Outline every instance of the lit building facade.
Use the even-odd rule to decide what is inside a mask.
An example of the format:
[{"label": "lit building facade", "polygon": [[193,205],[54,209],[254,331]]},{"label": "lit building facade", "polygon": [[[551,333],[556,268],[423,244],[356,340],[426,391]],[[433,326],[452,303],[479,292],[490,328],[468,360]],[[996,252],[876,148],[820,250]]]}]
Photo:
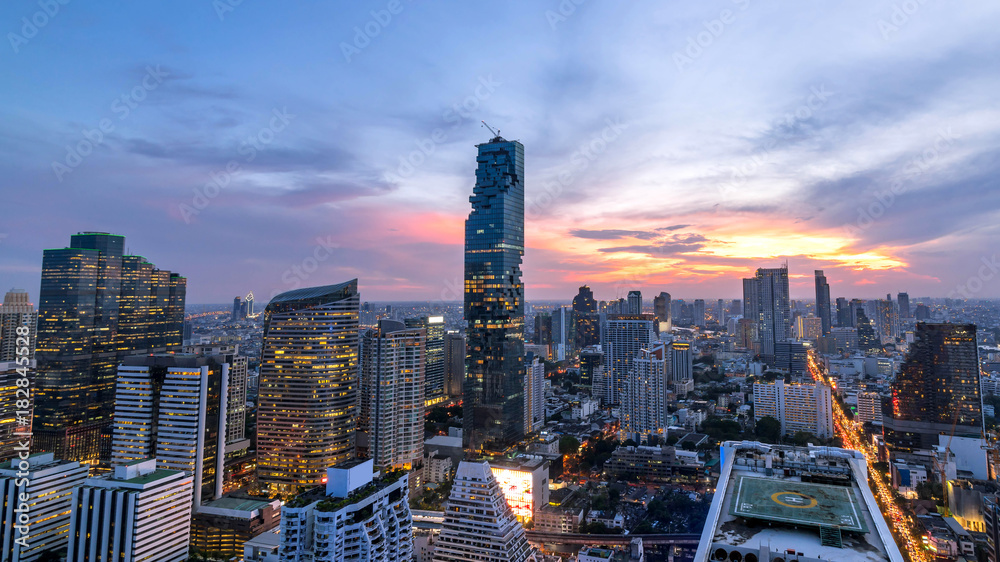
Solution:
[{"label": "lit building facade", "polygon": [[[832,323],[830,291],[830,287],[824,274],[823,270],[815,270],[816,315],[820,320],[820,336],[830,335],[832,327]],[[799,335],[800,338],[804,336]]]},{"label": "lit building facade", "polygon": [[263,346],[259,380],[259,398],[257,431],[258,477],[273,493],[288,496],[301,487],[309,488],[321,484],[327,468],[354,458],[358,403],[359,297],[356,278],[343,284],[294,290],[275,296],[265,309]]},{"label": "lit building facade", "polygon": [[425,316],[417,318],[406,318],[405,323],[408,328],[421,328],[425,330],[425,362],[424,369],[425,391],[425,405],[429,407],[444,402],[446,398],[445,387],[445,324],[443,316]]},{"label": "lit building facade", "polygon": [[[17,361],[19,349],[27,347],[29,360],[34,358],[36,337],[37,319],[38,315],[25,290],[13,289],[4,295],[3,303],[0,307],[0,362]],[[19,327],[28,329],[27,335],[18,336],[17,331]],[[29,346],[18,345],[18,338],[22,338],[22,342],[26,336]]]},{"label": "lit building facade", "polygon": [[773,361],[775,342],[788,340],[790,336],[790,309],[788,275],[787,267],[770,269],[761,268],[756,271],[755,277],[744,279],[744,316],[753,320],[755,327],[753,335],[755,345],[754,350],[761,355],[765,362]]},{"label": "lit building facade", "polygon": [[301,494],[282,506],[279,558],[280,562],[338,562],[346,560],[362,560],[374,562],[403,562],[413,560],[413,528],[412,517],[408,504],[408,476],[403,470],[376,474],[371,459],[353,461],[328,469],[327,485]]},{"label": "lit building facade", "polygon": [[793,435],[798,432],[807,432],[824,439],[834,437],[832,402],[832,389],[824,384],[786,384],[780,379],[772,383],[755,383],[753,391],[754,397],[754,415],[757,422],[767,415],[779,421],[784,435]]},{"label": "lit building facade", "polygon": [[647,348],[655,338],[653,315],[610,315],[602,325],[601,346],[604,356],[604,387],[594,394],[601,397],[605,404],[620,404],[629,372],[631,361],[643,348]]},{"label": "lit building facade", "polygon": [[581,349],[590,346],[599,344],[600,338],[600,319],[597,308],[597,303],[589,286],[579,287],[579,293],[573,298],[573,310],[576,322],[575,339],[575,349]]},{"label": "lit building facade", "polygon": [[[29,456],[27,460],[29,467],[26,472],[19,469],[20,458],[0,465],[0,491],[3,509],[0,514],[0,561],[34,562],[48,552],[65,549],[68,545],[73,489],[83,483],[88,477],[89,467],[78,462],[56,460],[52,453],[42,453]],[[23,504],[27,506],[27,522],[19,521],[19,514],[13,510]],[[27,501],[22,501],[21,494],[27,494]]]},{"label": "lit building facade", "polygon": [[504,494],[488,463],[464,461],[459,464],[451,493],[445,507],[445,516],[439,539],[435,545],[433,558],[434,562],[465,562],[471,560],[490,562],[523,562],[534,559],[534,552],[528,543],[522,526],[504,498]]},{"label": "lit building facade", "polygon": [[72,497],[73,507],[70,523],[67,562],[108,562],[122,560],[155,560],[159,562],[184,562],[188,558],[193,492],[193,477],[180,471],[156,469],[156,460],[151,459],[117,467],[108,475],[89,479],[74,489]]},{"label": "lit building facade", "polygon": [[667,401],[670,390],[669,371],[670,367],[666,344],[659,342],[652,344],[651,349],[642,349],[631,362],[629,375],[626,382],[622,403],[620,432],[623,440],[632,439],[640,443],[648,441],[650,435],[662,435],[668,425]]},{"label": "lit building facade", "polygon": [[979,438],[984,432],[976,328],[975,324],[917,323],[915,332],[916,340],[910,346],[908,355],[891,387],[892,395],[891,415],[883,419],[886,444],[899,450],[929,449],[938,445],[939,434]]},{"label": "lit building facade", "polygon": [[467,326],[467,373],[464,392],[464,441],[470,450],[502,448],[519,440],[524,434],[524,365],[523,361],[524,305],[521,265],[524,251],[524,146],[520,143],[497,136],[488,143],[478,145],[476,183],[471,198],[472,210],[466,222],[464,316]]},{"label": "lit building facade", "polygon": [[124,255],[124,237],[105,233],[86,232],[73,235],[69,248],[45,250],[42,264],[37,347],[38,375],[36,383],[32,450],[54,452],[57,458],[93,463],[108,461],[117,366],[127,355],[179,350],[182,344],[186,280],[177,274],[158,269],[141,256]]},{"label": "lit building facade", "polygon": [[494,460],[489,462],[490,467],[508,504],[519,521],[525,522],[531,519],[536,508],[549,502],[549,485],[548,480],[549,462],[540,457],[517,457],[513,459]]},{"label": "lit building facade", "polygon": [[544,363],[537,357],[533,357],[531,364],[526,367],[525,394],[525,426],[528,432],[535,432],[545,424],[545,395],[544,391],[545,373]]},{"label": "lit building facade", "polygon": [[359,429],[365,437],[359,436],[359,451],[363,447],[365,457],[373,459],[376,467],[412,470],[422,465],[425,397],[425,328],[407,328],[403,322],[382,319],[376,329],[366,330],[362,338],[361,359]]}]

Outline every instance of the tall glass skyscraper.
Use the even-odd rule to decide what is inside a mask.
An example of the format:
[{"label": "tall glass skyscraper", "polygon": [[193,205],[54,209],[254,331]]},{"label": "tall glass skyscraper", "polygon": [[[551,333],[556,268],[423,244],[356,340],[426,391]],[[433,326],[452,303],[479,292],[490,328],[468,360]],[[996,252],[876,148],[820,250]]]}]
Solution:
[{"label": "tall glass skyscraper", "polygon": [[928,449],[939,445],[939,434],[981,438],[984,432],[976,324],[918,323],[915,332],[916,340],[910,347],[908,355],[891,387],[892,393],[891,415],[883,418],[886,443],[899,450]]},{"label": "tall glass skyscraper", "polygon": [[832,326],[830,292],[830,288],[826,278],[822,270],[815,270],[816,315],[821,319],[821,328],[823,336],[830,335]]},{"label": "tall glass skyscraper", "polygon": [[84,232],[72,236],[69,248],[44,250],[40,293],[37,349],[38,375],[33,431],[33,450],[53,452],[60,459],[90,463],[109,460],[117,365],[128,355],[180,350],[182,344],[186,279],[175,273],[158,269],[141,256],[124,255],[124,237],[101,232]]},{"label": "tall glass skyscraper", "polygon": [[515,442],[524,434],[523,410],[524,396],[524,305],[520,266],[524,250],[524,146],[498,136],[478,146],[476,181],[471,198],[472,210],[466,223],[464,316],[467,324],[467,372],[464,390],[464,437],[466,446],[471,449],[500,448]]},{"label": "tall glass skyscraper", "polygon": [[445,401],[445,350],[444,345],[445,325],[443,316],[423,316],[405,319],[405,325],[410,328],[422,328],[426,331],[424,372],[425,388],[425,400],[426,406],[432,406]]},{"label": "tall glass skyscraper", "polygon": [[765,362],[773,362],[775,354],[775,342],[790,340],[790,309],[788,271],[786,267],[769,269],[761,268],[756,271],[755,277],[743,279],[745,308],[744,316],[754,321],[754,333],[755,351],[761,355]]},{"label": "tall glass skyscraper", "polygon": [[257,437],[258,451],[258,478],[274,495],[291,496],[301,487],[310,488],[321,484],[329,467],[355,458],[355,434],[358,412],[359,354],[359,297],[356,279],[342,284],[293,290],[275,296],[264,310],[264,331],[259,383]]}]

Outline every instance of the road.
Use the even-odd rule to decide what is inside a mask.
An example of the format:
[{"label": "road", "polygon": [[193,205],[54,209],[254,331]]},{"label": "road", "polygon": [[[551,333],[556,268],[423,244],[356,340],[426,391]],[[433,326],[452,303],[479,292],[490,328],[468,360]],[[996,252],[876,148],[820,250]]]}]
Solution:
[{"label": "road", "polygon": [[[838,400],[833,400],[834,419],[836,431],[843,441],[845,448],[863,452],[867,461],[871,481],[875,483],[876,493],[883,508],[883,515],[892,527],[897,541],[901,540],[905,543],[897,545],[912,562],[929,562],[921,536],[916,533],[911,517],[897,502],[891,488],[884,475],[873,466],[878,457],[874,448],[865,437],[861,424],[853,421],[845,415]],[[814,355],[810,352],[808,360],[808,367],[814,380],[828,384],[832,384],[817,363]]]}]

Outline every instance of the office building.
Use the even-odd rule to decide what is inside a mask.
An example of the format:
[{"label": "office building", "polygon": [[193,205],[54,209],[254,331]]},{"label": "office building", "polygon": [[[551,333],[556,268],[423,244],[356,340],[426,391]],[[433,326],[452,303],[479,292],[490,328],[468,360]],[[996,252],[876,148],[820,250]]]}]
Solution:
[{"label": "office building", "polygon": [[369,329],[363,334],[361,348],[360,394],[358,449],[363,457],[372,459],[379,469],[395,468],[410,471],[422,466],[425,389],[424,367],[426,328],[408,328],[400,321],[382,319],[376,329]]},{"label": "office building", "polygon": [[917,323],[915,333],[916,341],[910,345],[908,354],[891,386],[892,398],[892,412],[883,419],[886,444],[900,450],[929,449],[938,445],[939,434],[976,438],[982,437],[984,431],[976,328],[975,324]]},{"label": "office building", "polygon": [[743,280],[744,288],[745,317],[752,319],[755,324],[753,337],[755,345],[754,349],[766,363],[774,359],[774,343],[790,339],[790,322],[791,318],[789,297],[788,270],[786,266],[781,268],[769,269],[762,268],[757,270],[755,277]]},{"label": "office building", "polygon": [[673,391],[676,398],[683,398],[694,389],[693,372],[693,353],[689,342],[674,341],[669,344],[668,351],[669,366],[668,371],[669,390]]},{"label": "office building", "polygon": [[809,340],[817,343],[822,335],[822,318],[807,316],[800,316],[795,319],[794,330],[793,330],[795,338],[802,340]]},{"label": "office building", "polygon": [[640,443],[648,442],[651,435],[662,436],[669,425],[669,416],[667,408],[668,394],[672,392],[670,387],[669,374],[670,367],[666,344],[656,341],[647,349],[642,349],[631,361],[622,401],[620,426],[621,440],[632,439]]},{"label": "office building", "polygon": [[251,290],[245,298],[246,312],[246,317],[252,317],[255,315],[255,311],[254,307],[255,299]]},{"label": "office building", "polygon": [[862,452],[831,447],[813,448],[786,447],[752,442],[729,441],[722,444],[720,475],[694,560],[695,562],[753,560],[760,562],[777,562],[792,558],[801,562],[833,561],[854,562],[903,562],[903,558],[869,485],[867,462]]},{"label": "office building", "polygon": [[859,341],[857,329],[852,327],[836,327],[831,330],[836,350],[846,352],[853,352],[859,348]]},{"label": "office building", "polygon": [[882,424],[883,419],[882,408],[882,397],[876,392],[859,392],[857,396],[857,418],[860,422],[865,423]]},{"label": "office building", "polygon": [[872,316],[868,317],[874,319],[875,328],[877,336],[883,344],[893,342],[900,336],[900,329],[899,318],[896,303],[889,299],[880,300],[868,301],[872,307]]},{"label": "office building", "polygon": [[807,343],[792,341],[785,341],[775,343],[775,359],[772,365],[775,369],[783,371],[788,373],[794,377],[802,377],[806,375],[807,370],[808,350],[810,347]]},{"label": "office building", "polygon": [[693,304],[693,317],[695,325],[702,328],[706,327],[706,314],[705,301],[702,299],[696,299]]},{"label": "office building", "polygon": [[411,561],[413,554],[413,520],[408,504],[408,474],[401,470],[375,472],[372,459],[351,461],[328,469],[327,486],[315,488],[297,496],[283,506],[281,514],[281,561],[337,562],[348,560],[362,560],[374,562],[398,562]]},{"label": "office building", "polygon": [[869,353],[881,353],[884,349],[881,340],[872,321],[868,317],[862,307],[858,306],[852,306],[852,310],[854,314],[854,325],[856,326],[858,338],[858,347],[862,352]]},{"label": "office building", "polygon": [[219,498],[223,495],[224,465],[229,424],[244,425],[244,429],[234,428],[234,434],[245,434],[245,419],[230,414],[231,367],[237,360],[231,347],[228,354],[158,354],[127,357],[119,368],[117,378],[111,461],[117,467],[146,459],[156,459],[159,468],[184,472],[193,476],[195,510],[205,501]]},{"label": "office building", "polygon": [[310,488],[321,483],[327,468],[354,458],[358,399],[359,295],[356,279],[336,285],[298,289],[275,296],[264,310],[264,330],[259,382],[257,428],[258,479],[273,492],[286,497],[301,487]]},{"label": "office building", "polygon": [[580,357],[580,371],[581,385],[590,388],[593,396],[597,397],[603,380],[604,355],[599,345],[594,345],[581,350]]},{"label": "office building", "polygon": [[830,335],[832,327],[830,288],[826,278],[822,270],[815,270],[816,316],[820,319],[822,336]]},{"label": "office building", "polygon": [[449,398],[462,398],[466,364],[466,346],[465,339],[459,332],[449,331],[445,336],[445,367],[446,393]]},{"label": "office building", "polygon": [[642,307],[643,307],[641,291],[633,290],[627,294],[627,308],[621,311],[622,314],[638,315],[643,313]]},{"label": "office building", "polygon": [[[55,551],[66,549],[68,544],[73,490],[88,478],[89,467],[78,462],[56,460],[51,452],[31,455],[26,459],[29,469],[22,471],[19,466],[21,459],[15,459],[0,465],[0,490],[3,508],[0,514],[0,561],[34,562]],[[26,510],[27,521],[22,521],[15,509]]]},{"label": "office building", "polygon": [[215,553],[225,560],[240,556],[244,551],[245,543],[260,534],[279,527],[281,504],[280,500],[267,500],[245,496],[234,495],[225,497],[202,504],[192,519],[190,545],[192,549],[205,553]]},{"label": "office building", "polygon": [[912,318],[911,313],[908,293],[904,292],[899,292],[897,296],[898,312],[900,319],[907,319]]},{"label": "office building", "polygon": [[[3,303],[0,307],[0,362],[17,361],[19,357],[18,350],[26,347],[28,351],[27,357],[33,360],[35,351],[37,333],[36,332],[38,315],[29,299],[27,291],[19,289],[13,289],[5,294]],[[22,343],[27,337],[28,346],[18,345],[18,337],[22,338]],[[16,330],[22,328],[20,337]],[[24,332],[23,328],[27,328],[27,333]]]},{"label": "office building", "polygon": [[498,135],[489,142],[478,145],[476,183],[471,198],[472,210],[466,222],[465,241],[465,284],[464,317],[467,324],[467,375],[464,395],[463,436],[466,446],[473,451],[505,447],[518,441],[524,434],[524,365],[523,361],[524,311],[524,290],[520,268],[524,251],[524,146],[516,141],[507,141]]},{"label": "office building", "polygon": [[409,318],[404,321],[408,328],[421,328],[425,330],[425,362],[424,369],[425,391],[425,405],[429,407],[445,401],[445,356],[444,343],[445,325],[443,316],[424,316],[416,318]]},{"label": "office building", "polygon": [[122,560],[155,560],[159,562],[183,562],[188,558],[193,492],[193,477],[181,471],[156,469],[157,460],[149,459],[115,467],[113,472],[101,477],[90,478],[73,490],[67,561],[75,562],[108,562]]},{"label": "office building", "polygon": [[531,362],[526,369],[525,392],[525,425],[527,432],[534,432],[540,429],[545,423],[545,395],[544,391],[545,373],[545,364],[539,357],[533,357]]},{"label": "office building", "polygon": [[596,301],[589,286],[581,286],[578,293],[573,300],[573,310],[576,322],[576,340],[574,346],[576,350],[599,344],[600,338],[600,318]]},{"label": "office building", "polygon": [[553,323],[551,315],[548,313],[535,314],[534,322],[533,343],[536,345],[543,345],[547,346],[552,344]]},{"label": "office building", "polygon": [[832,405],[832,389],[823,383],[807,384],[785,384],[783,380],[779,379],[772,383],[754,383],[754,410],[755,422],[765,417],[772,417],[780,422],[783,435],[793,435],[799,432],[810,433],[822,439],[832,438],[834,434],[834,427]]},{"label": "office building", "polygon": [[641,445],[637,446],[622,446],[613,451],[611,457],[604,465],[605,472],[613,478],[624,479],[640,478],[649,481],[670,481],[679,476],[694,477],[705,475],[705,462],[699,458],[698,452],[685,450],[666,445],[654,446]]},{"label": "office building", "polygon": [[56,458],[92,463],[108,460],[117,366],[128,355],[180,350],[182,343],[186,280],[177,274],[158,269],[142,257],[124,254],[124,237],[105,233],[86,232],[72,235],[69,248],[45,250],[43,257],[36,356],[39,375],[36,381],[32,450],[53,452]]},{"label": "office building", "polygon": [[492,562],[523,562],[533,559],[534,553],[527,541],[523,528],[516,518],[487,462],[462,461],[458,466],[452,490],[445,508],[445,517],[439,539],[434,548],[434,562],[465,562],[469,560],[478,560]]},{"label": "office building", "polygon": [[[33,396],[30,392],[25,398],[25,390],[24,381],[28,381],[29,386],[36,370],[35,360],[29,360],[27,365],[18,365],[15,361],[5,362],[0,362],[0,463],[18,456],[22,450],[24,442],[30,440],[32,420]],[[29,375],[25,378],[22,374]]]},{"label": "office building", "polygon": [[653,315],[610,315],[602,325],[601,338],[601,348],[604,354],[604,386],[595,395],[601,397],[605,404],[620,404],[629,372],[631,362],[641,349],[646,348],[655,340]]},{"label": "office building", "polygon": [[238,296],[234,298],[232,310],[231,315],[231,321],[235,322],[241,319],[242,315],[243,305],[241,297]]},{"label": "office building", "polygon": [[854,327],[852,311],[849,303],[847,299],[843,297],[838,297],[836,300],[836,308],[837,320],[836,325],[839,327]]},{"label": "office building", "polygon": [[575,340],[575,321],[573,310],[568,307],[559,307],[553,311],[552,318],[552,343],[554,350],[553,354],[558,361],[563,361],[572,351]]},{"label": "office building", "polygon": [[658,296],[654,297],[653,303],[654,315],[659,325],[657,330],[661,333],[669,333],[672,328],[671,297],[669,293],[661,292]]}]

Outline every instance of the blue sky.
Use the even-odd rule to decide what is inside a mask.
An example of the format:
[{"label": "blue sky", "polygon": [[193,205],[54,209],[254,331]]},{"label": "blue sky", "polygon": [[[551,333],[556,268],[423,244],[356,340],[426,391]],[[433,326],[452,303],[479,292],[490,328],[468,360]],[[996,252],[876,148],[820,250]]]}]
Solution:
[{"label": "blue sky", "polygon": [[993,2],[836,2],[776,5],[752,0],[705,2],[357,2],[176,2],[159,4],[4,2],[0,14],[5,41],[0,50],[0,186],[6,211],[0,229],[0,280],[37,296],[42,248],[63,247],[77,230],[123,233],[132,252],[189,278],[189,303],[224,302],[251,289],[259,295],[359,277],[363,299],[459,299],[462,270],[462,226],[474,177],[475,143],[489,139],[480,119],[525,143],[527,203],[525,277],[528,299],[570,298],[586,282],[605,300],[635,288],[683,297],[737,297],[752,268],[790,262],[793,296],[810,297],[812,269],[825,269],[835,296],[873,297],[907,289],[911,295],[1000,297],[1000,273],[994,259],[1000,197],[998,186],[1000,6]]}]

